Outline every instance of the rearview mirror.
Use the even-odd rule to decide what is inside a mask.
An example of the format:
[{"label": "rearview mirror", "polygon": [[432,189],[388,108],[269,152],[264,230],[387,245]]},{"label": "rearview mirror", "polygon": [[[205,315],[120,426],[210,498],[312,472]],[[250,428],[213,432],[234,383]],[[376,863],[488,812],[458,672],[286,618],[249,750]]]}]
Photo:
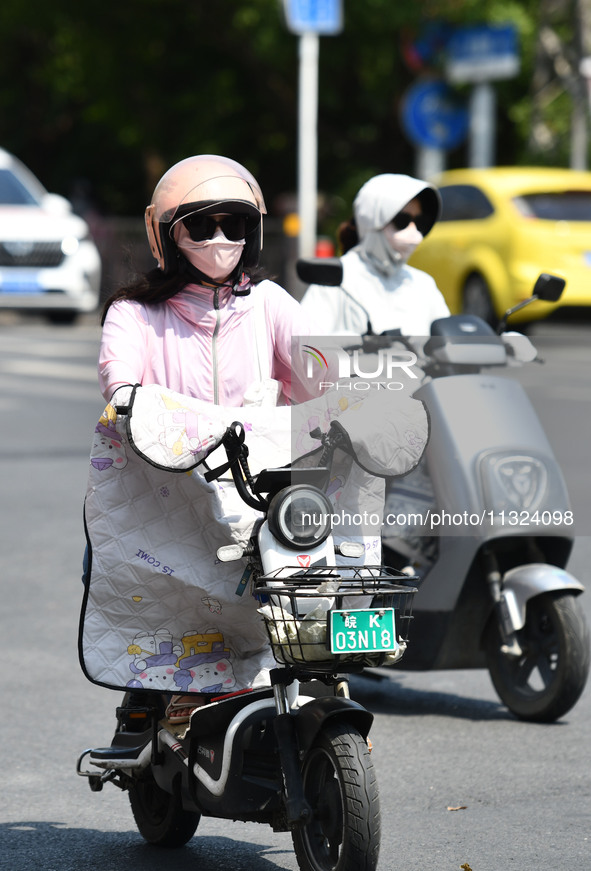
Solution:
[{"label": "rearview mirror", "polygon": [[532,292],[532,296],[509,309],[501,320],[497,328],[497,334],[502,333],[505,329],[508,318],[513,314],[536,300],[540,300],[553,303],[558,301],[567,282],[563,278],[546,273],[542,273],[538,278],[535,284]]},{"label": "rearview mirror", "polygon": [[533,290],[533,295],[540,300],[551,302],[558,302],[566,284],[565,279],[549,274],[544,273],[539,276]]},{"label": "rearview mirror", "polygon": [[301,281],[307,284],[317,284],[325,286],[338,286],[342,283],[343,273],[342,265],[339,258],[315,258],[311,259],[299,259],[296,263],[296,271],[298,276]]}]

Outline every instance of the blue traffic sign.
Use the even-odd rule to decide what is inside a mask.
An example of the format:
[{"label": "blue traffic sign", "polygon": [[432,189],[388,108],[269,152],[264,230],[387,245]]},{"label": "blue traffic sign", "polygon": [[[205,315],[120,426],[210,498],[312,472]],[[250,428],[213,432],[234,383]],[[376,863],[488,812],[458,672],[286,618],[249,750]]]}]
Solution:
[{"label": "blue traffic sign", "polygon": [[333,35],[341,31],[343,25],[342,0],[284,0],[284,6],[287,24],[290,31],[299,34],[310,32],[322,35]]},{"label": "blue traffic sign", "polygon": [[457,98],[453,90],[441,79],[418,82],[407,91],[403,99],[402,110],[402,122],[406,135],[415,146],[448,150],[458,147],[466,137],[469,126],[469,117],[467,109]]},{"label": "blue traffic sign", "polygon": [[517,32],[512,24],[504,25],[475,25],[458,28],[453,33],[446,47],[447,60],[446,69],[449,81],[460,82],[485,81],[513,77],[519,70],[519,52]]}]

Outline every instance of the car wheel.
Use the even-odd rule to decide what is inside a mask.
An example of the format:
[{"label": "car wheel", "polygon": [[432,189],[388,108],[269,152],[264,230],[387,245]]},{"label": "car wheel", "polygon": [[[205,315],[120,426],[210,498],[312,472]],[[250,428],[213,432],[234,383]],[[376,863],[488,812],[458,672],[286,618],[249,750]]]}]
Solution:
[{"label": "car wheel", "polygon": [[64,310],[56,310],[47,312],[46,316],[49,323],[57,325],[71,325],[75,323],[78,317],[78,313],[76,311]]},{"label": "car wheel", "polygon": [[498,325],[498,319],[494,309],[490,292],[487,282],[480,274],[474,273],[468,277],[464,286],[463,295],[463,313],[477,316],[481,318],[494,328]]}]

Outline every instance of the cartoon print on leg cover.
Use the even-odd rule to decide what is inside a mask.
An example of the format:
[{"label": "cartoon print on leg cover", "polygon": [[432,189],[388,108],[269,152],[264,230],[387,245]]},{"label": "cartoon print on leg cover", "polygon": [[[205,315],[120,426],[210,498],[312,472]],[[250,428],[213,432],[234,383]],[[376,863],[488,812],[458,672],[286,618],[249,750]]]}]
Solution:
[{"label": "cartoon print on leg cover", "polygon": [[100,472],[112,468],[119,470],[124,468],[128,462],[125,450],[125,441],[116,429],[116,420],[117,414],[113,406],[107,405],[95,429],[93,445],[91,453],[91,465]]},{"label": "cartoon print on leg cover", "polygon": [[[182,639],[184,653],[179,659],[179,670],[175,676],[175,683],[185,691],[212,692],[230,691],[236,684],[236,680],[230,660],[231,654],[230,650],[224,646],[224,639],[222,634],[213,629],[209,629],[202,633],[193,630],[186,632]],[[187,680],[190,674],[191,680]]]},{"label": "cartoon print on leg cover", "polygon": [[230,649],[225,647],[223,635],[210,628],[201,634],[193,629],[184,634],[180,643],[175,643],[171,634],[165,627],[153,632],[138,632],[126,651],[133,659],[129,666],[133,676],[127,683],[129,689],[156,689],[160,691],[217,693],[231,691],[236,685]]},{"label": "cartoon print on leg cover", "polygon": [[130,688],[150,688],[149,684],[154,684],[154,688],[165,689],[169,686],[173,689],[173,677],[175,673],[179,654],[182,650],[182,646],[173,644],[172,634],[165,628],[161,628],[154,633],[142,632],[138,633],[127,649],[128,654],[134,658],[129,667],[135,677],[126,684]]},{"label": "cartoon print on leg cover", "polygon": [[[184,406],[179,402],[163,394],[160,398],[165,410],[158,418],[158,424],[161,428],[159,435],[159,441],[176,455],[180,455],[187,451],[194,455],[206,452],[211,445],[211,435],[209,429],[212,424],[211,420],[204,415]],[[205,435],[205,441],[201,436],[201,430]]]}]

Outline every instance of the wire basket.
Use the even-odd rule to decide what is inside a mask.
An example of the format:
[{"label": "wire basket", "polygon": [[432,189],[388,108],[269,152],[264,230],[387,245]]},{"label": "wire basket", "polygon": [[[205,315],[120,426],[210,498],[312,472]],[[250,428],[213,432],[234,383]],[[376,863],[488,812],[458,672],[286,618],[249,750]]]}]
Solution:
[{"label": "wire basket", "polygon": [[[301,569],[296,567],[283,567],[272,573],[259,577],[256,583],[256,595],[261,603],[259,610],[263,617],[275,659],[281,664],[302,666],[310,671],[354,671],[362,668],[394,664],[400,659],[406,649],[412,616],[412,605],[418,580],[384,566],[339,566]],[[379,610],[394,609],[395,619],[395,636],[391,650],[335,653],[331,652],[328,625],[330,611],[355,612],[372,608]]]}]

